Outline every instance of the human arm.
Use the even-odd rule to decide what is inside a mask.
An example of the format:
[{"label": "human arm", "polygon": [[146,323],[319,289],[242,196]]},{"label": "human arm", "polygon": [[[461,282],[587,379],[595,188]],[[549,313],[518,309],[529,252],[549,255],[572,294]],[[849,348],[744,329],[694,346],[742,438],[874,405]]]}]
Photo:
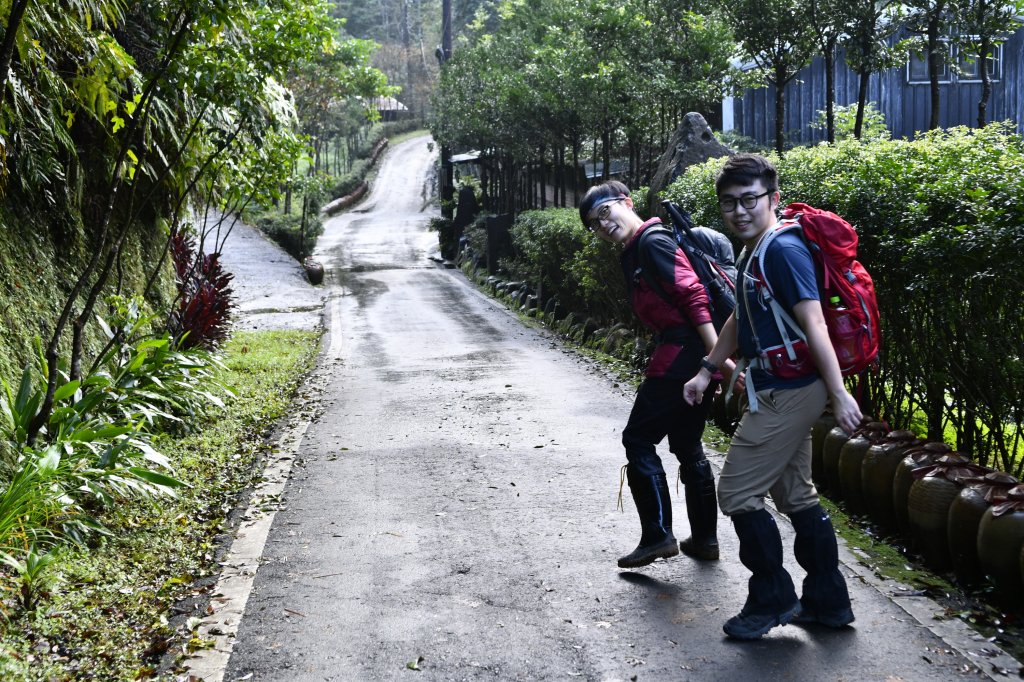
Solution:
[{"label": "human arm", "polygon": [[[726,321],[716,341],[710,349],[707,358],[710,364],[720,367],[725,367],[731,373],[731,361],[727,362],[728,358],[736,351],[738,345],[735,313]],[[687,382],[684,387],[684,399],[691,405],[699,404],[708,385],[712,379],[713,373],[706,368],[702,366],[694,377]]]},{"label": "human arm", "polygon": [[805,299],[795,304],[793,311],[798,323],[805,334],[807,343],[812,359],[824,381],[838,425],[850,435],[859,427],[863,416],[857,402],[848,392],[843,381],[838,361],[832,345],[819,301],[814,299]]}]

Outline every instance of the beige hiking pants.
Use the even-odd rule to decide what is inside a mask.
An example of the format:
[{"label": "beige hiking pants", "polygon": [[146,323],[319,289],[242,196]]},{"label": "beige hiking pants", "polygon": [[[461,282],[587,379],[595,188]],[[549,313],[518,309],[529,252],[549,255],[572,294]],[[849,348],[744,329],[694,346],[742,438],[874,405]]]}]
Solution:
[{"label": "beige hiking pants", "polygon": [[756,392],[759,408],[757,413],[745,412],[733,437],[720,476],[718,487],[718,500],[723,513],[728,516],[764,509],[764,497],[770,493],[777,509],[787,514],[804,510],[818,503],[818,495],[811,479],[811,428],[826,407],[827,393],[823,381],[819,379],[809,386],[792,389],[767,389]]}]

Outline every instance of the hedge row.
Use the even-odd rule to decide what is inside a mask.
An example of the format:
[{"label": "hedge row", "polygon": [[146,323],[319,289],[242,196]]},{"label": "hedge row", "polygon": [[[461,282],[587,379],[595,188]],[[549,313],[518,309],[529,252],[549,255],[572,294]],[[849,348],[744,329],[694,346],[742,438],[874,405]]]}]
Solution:
[{"label": "hedge row", "polygon": [[[894,427],[908,427],[923,435],[946,440],[981,463],[1020,475],[1024,408],[1024,320],[1021,312],[1024,299],[1024,201],[1024,141],[1006,124],[994,124],[980,130],[963,128],[933,132],[917,140],[887,140],[863,144],[853,141],[791,150],[777,159],[784,202],[799,201],[835,211],[851,221],[861,236],[859,255],[875,279],[883,321],[883,347],[880,372],[870,378],[876,412]],[[501,263],[510,276],[533,281],[544,298],[557,295],[563,308],[594,317],[605,323],[625,317],[623,286],[614,248],[588,237],[574,210],[554,209],[520,214],[512,231],[515,255]],[[722,159],[691,168],[663,193],[691,211],[697,223],[723,229],[712,182]]]}]

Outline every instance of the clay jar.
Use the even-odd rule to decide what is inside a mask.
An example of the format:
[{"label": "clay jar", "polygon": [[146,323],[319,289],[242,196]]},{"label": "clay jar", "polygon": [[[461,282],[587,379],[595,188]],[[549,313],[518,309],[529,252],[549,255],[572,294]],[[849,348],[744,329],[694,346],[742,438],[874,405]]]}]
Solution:
[{"label": "clay jar", "polygon": [[912,473],[914,480],[908,496],[908,517],[914,546],[921,554],[926,565],[938,572],[949,570],[951,566],[947,528],[950,507],[962,489],[966,479],[984,475],[990,471],[972,462],[965,454],[955,452],[940,457],[935,464],[919,468]]},{"label": "clay jar", "polygon": [[833,498],[837,498],[840,492],[839,487],[839,459],[843,445],[850,439],[850,435],[845,432],[840,426],[835,426],[825,435],[822,452],[822,471],[820,487],[824,493]]},{"label": "clay jar", "polygon": [[845,503],[848,512],[852,514],[863,514],[865,510],[862,488],[861,472],[863,459],[872,445],[881,441],[887,434],[889,430],[886,424],[879,422],[871,422],[856,432],[841,448],[838,466],[839,487],[842,499]]},{"label": "clay jar", "polygon": [[941,456],[949,453],[953,450],[949,445],[939,442],[929,442],[917,447],[907,448],[905,456],[897,467],[893,480],[892,496],[893,502],[893,511],[898,531],[905,536],[909,536],[910,529],[907,505],[910,490],[914,480],[912,472],[919,467],[932,464]]},{"label": "clay jar", "polygon": [[985,511],[993,504],[1005,500],[1007,492],[1018,483],[1016,478],[1003,472],[991,472],[982,477],[967,479],[963,488],[950,506],[947,524],[947,535],[949,551],[953,570],[959,581],[965,584],[976,583],[984,577],[977,551],[977,540],[980,523]]},{"label": "clay jar", "polygon": [[864,505],[872,520],[891,531],[895,530],[896,524],[893,508],[892,488],[896,470],[908,448],[921,444],[920,440],[911,431],[905,430],[891,431],[882,441],[872,445],[864,455],[861,470],[861,482]]},{"label": "clay jar", "polygon": [[812,479],[816,487],[824,488],[823,475],[823,456],[825,439],[828,434],[836,425],[836,420],[834,415],[830,411],[826,411],[813,425],[811,434],[812,438]]},{"label": "clay jar", "polygon": [[1024,576],[1022,576],[1020,557],[1024,549],[1024,485],[1018,485],[1008,491],[1005,499],[989,507],[984,513],[980,522],[977,540],[977,551],[982,570],[994,580],[997,590],[1007,601],[1018,604],[1024,603]]}]

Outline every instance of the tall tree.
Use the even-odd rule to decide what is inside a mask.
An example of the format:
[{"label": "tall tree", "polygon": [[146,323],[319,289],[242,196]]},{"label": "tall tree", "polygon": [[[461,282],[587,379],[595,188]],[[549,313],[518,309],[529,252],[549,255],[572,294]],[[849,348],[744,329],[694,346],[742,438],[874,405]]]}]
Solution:
[{"label": "tall tree", "polygon": [[906,57],[905,46],[901,43],[893,47],[892,39],[901,28],[901,4],[893,0],[851,0],[847,6],[848,20],[847,31],[840,41],[845,50],[846,63],[859,77],[858,96],[854,135],[859,140],[863,132],[867,96],[871,74],[896,65]]},{"label": "tall tree", "polygon": [[838,42],[848,29],[850,3],[846,0],[806,0],[805,10],[807,14],[807,22],[813,28],[818,52],[824,59],[826,83],[825,103],[826,121],[826,136],[829,144],[835,143],[835,116],[834,112],[835,92],[835,67],[836,49]]},{"label": "tall tree", "polygon": [[1019,18],[1024,11],[1024,1],[1006,2],[998,0],[962,0],[959,16],[959,36],[957,42],[962,54],[966,52],[974,60],[978,74],[982,82],[982,93],[978,103],[978,127],[984,127],[987,122],[987,109],[992,90],[990,65],[994,59],[997,47],[1024,24]]},{"label": "tall tree", "polygon": [[919,36],[926,56],[930,86],[930,107],[929,130],[940,127],[940,116],[941,94],[939,80],[944,67],[948,66],[951,58],[948,36],[957,23],[959,0],[912,0],[902,3],[906,13],[906,26],[909,31]]},{"label": "tall tree", "polygon": [[129,235],[180,231],[193,213],[212,205],[224,208],[243,190],[250,195],[276,187],[286,158],[294,158],[300,147],[291,128],[295,117],[289,94],[279,85],[289,65],[314,58],[334,47],[333,25],[322,0],[277,0],[271,3],[226,6],[219,0],[187,0],[141,3],[94,0],[90,2],[28,3],[19,24],[7,20],[16,45],[0,107],[0,119],[18,183],[1,199],[0,216],[16,218],[6,226],[28,224],[68,263],[63,303],[48,326],[44,354],[47,390],[27,430],[29,443],[46,431],[58,381],[82,378],[87,370],[85,334],[105,294],[122,287],[117,275]]},{"label": "tall tree", "polygon": [[785,88],[811,60],[816,50],[814,30],[808,25],[800,0],[780,0],[776,2],[765,3],[758,0],[737,0],[733,2],[723,2],[722,6],[744,55],[753,61],[769,83],[775,87],[775,149],[782,155],[785,147]]}]

